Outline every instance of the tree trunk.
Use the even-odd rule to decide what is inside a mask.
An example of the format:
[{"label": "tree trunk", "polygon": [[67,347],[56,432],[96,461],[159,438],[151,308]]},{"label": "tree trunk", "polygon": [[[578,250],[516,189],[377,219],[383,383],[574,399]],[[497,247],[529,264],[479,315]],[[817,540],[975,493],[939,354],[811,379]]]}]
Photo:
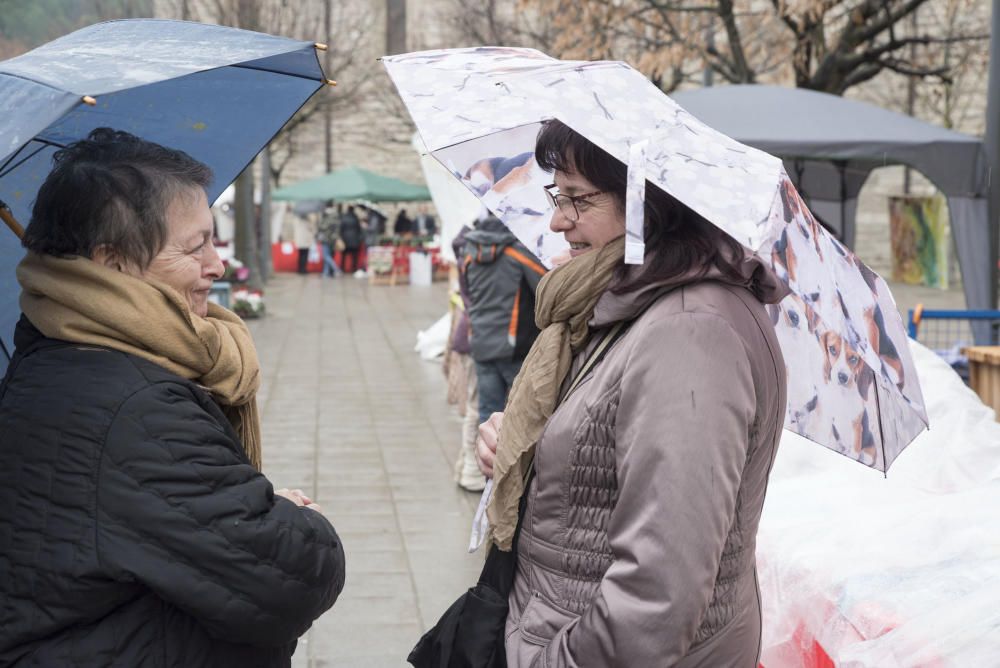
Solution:
[{"label": "tree trunk", "polygon": [[235,187],[235,237],[234,241],[236,258],[245,264],[250,272],[248,287],[252,289],[258,289],[262,288],[262,283],[257,251],[257,236],[253,196],[253,165],[251,164],[239,176],[234,183]]},{"label": "tree trunk", "polygon": [[261,167],[261,194],[260,217],[258,244],[258,252],[261,281],[265,284],[273,274],[273,264],[271,252],[271,220],[270,147],[266,147],[260,155]]},{"label": "tree trunk", "polygon": [[[323,65],[325,76],[332,79],[333,73],[331,68],[332,48],[331,20],[332,6],[332,0],[325,0],[324,25],[325,32],[324,41],[328,43],[328,48],[323,53]],[[327,173],[333,170],[332,114],[332,106],[327,99],[323,110],[324,116],[325,165]],[[327,86],[318,94],[329,97],[332,93]]]}]

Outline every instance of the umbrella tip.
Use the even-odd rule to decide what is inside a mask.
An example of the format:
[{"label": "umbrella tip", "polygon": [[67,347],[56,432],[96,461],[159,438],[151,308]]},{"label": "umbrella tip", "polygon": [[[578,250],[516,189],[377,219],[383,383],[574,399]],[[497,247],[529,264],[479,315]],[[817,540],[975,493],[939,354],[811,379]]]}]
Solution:
[{"label": "umbrella tip", "polygon": [[326,78],[325,83],[326,84],[330,86],[337,86],[337,82],[335,80],[327,79]]},{"label": "umbrella tip", "polygon": [[90,106],[94,106],[97,104],[97,100],[93,97],[86,95],[82,97],[82,102]]},{"label": "umbrella tip", "polygon": [[323,51],[327,51],[328,49],[328,45],[324,43],[322,43],[316,42],[315,44],[314,42],[314,47],[318,50]]}]

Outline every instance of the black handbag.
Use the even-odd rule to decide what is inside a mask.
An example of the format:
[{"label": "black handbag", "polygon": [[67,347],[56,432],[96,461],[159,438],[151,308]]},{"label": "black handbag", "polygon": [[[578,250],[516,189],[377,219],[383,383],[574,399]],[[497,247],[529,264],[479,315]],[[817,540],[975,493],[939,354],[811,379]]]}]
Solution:
[{"label": "black handbag", "polygon": [[[446,610],[434,627],[424,634],[407,657],[407,661],[417,668],[506,668],[506,660],[504,631],[509,608],[508,599],[513,586],[517,561],[517,545],[526,506],[527,493],[534,471],[532,462],[524,486],[525,492],[520,499],[517,523],[510,552],[500,550],[492,544],[477,584],[462,595]],[[587,360],[560,401],[565,399],[614,343],[624,334],[627,323],[619,322],[606,334]]]},{"label": "black handbag", "polygon": [[410,653],[406,660],[417,668],[506,668],[504,630],[508,613],[508,597],[512,588],[516,567],[517,541],[525,504],[526,495],[521,498],[517,529],[510,552],[500,551],[495,545],[491,545],[478,583],[455,601],[445,612],[434,627],[423,636]]}]

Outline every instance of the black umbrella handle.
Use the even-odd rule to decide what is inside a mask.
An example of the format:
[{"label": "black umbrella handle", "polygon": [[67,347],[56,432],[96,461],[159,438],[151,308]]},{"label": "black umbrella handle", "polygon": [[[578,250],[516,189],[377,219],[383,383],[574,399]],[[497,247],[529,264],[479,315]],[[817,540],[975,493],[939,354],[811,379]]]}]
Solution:
[{"label": "black umbrella handle", "polygon": [[19,239],[23,239],[24,233],[24,229],[18,221],[14,217],[10,209],[4,201],[0,200],[0,217],[7,226]]}]

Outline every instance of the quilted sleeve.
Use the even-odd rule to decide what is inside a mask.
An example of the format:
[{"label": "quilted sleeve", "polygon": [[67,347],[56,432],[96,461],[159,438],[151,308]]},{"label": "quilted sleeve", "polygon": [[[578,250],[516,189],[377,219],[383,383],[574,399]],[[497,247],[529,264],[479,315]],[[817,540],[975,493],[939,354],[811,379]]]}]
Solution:
[{"label": "quilted sleeve", "polygon": [[271,483],[236,454],[235,445],[216,419],[196,401],[190,388],[178,383],[158,383],[138,392],[124,403],[109,429],[99,471],[97,511],[97,542],[100,561],[113,577],[142,584],[199,621],[210,635],[225,641],[261,646],[277,646],[289,643],[304,633],[315,619],[332,606],[344,585],[345,554],[334,528],[324,516],[274,495]]}]

